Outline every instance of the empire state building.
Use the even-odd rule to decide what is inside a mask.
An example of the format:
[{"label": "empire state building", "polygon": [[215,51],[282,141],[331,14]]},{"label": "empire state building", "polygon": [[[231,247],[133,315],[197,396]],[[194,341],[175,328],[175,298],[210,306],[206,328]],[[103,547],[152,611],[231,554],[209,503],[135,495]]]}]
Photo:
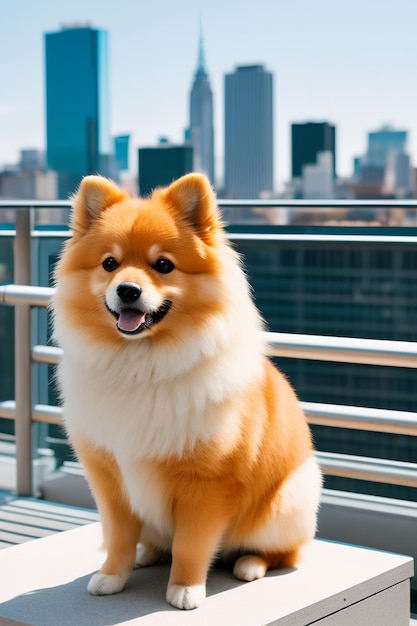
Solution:
[{"label": "empire state building", "polygon": [[189,139],[193,149],[193,170],[206,174],[214,186],[214,141],[213,118],[213,96],[208,76],[205,68],[203,44],[202,36],[200,31],[198,65],[190,95]]}]

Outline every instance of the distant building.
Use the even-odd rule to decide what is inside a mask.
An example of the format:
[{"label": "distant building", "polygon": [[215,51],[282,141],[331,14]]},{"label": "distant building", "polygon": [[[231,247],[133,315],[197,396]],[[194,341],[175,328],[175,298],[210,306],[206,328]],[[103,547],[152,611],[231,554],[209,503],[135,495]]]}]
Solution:
[{"label": "distant building", "polygon": [[193,170],[206,174],[214,186],[215,181],[214,162],[214,139],[213,116],[213,96],[207,72],[205,67],[202,35],[200,32],[198,63],[190,96],[189,121],[189,141],[193,148]]},{"label": "distant building", "polygon": [[[23,149],[20,154],[20,160],[18,164],[7,168],[0,172],[0,199],[5,200],[41,200],[52,201],[57,199],[58,189],[58,177],[55,171],[45,169],[45,156],[43,151],[36,149]],[[0,216],[0,221],[14,223],[16,218],[16,212],[13,208],[2,212]],[[42,208],[38,208],[36,212],[36,224],[46,223],[49,216],[48,209]],[[69,218],[66,214],[60,223],[64,223]]]},{"label": "distant building", "polygon": [[411,170],[411,175],[412,193],[412,197],[415,198],[417,197],[417,169],[416,167],[412,167]]},{"label": "distant building", "polygon": [[307,165],[316,165],[318,153],[326,151],[332,153],[332,173],[334,178],[337,178],[336,161],[336,130],[335,126],[327,122],[307,122],[303,123],[292,123],[291,128],[292,170],[292,179],[302,177],[303,167]]},{"label": "distant building", "polygon": [[303,197],[307,199],[330,199],[334,197],[333,176],[333,154],[330,150],[317,153],[317,163],[309,165],[304,165],[302,171],[302,187]]},{"label": "distant building", "polygon": [[57,173],[51,170],[19,170],[13,171],[7,170],[0,173],[0,198],[5,199],[34,200],[57,200]]},{"label": "distant building", "polygon": [[45,170],[45,155],[44,151],[37,149],[24,149],[20,151],[20,170],[26,171],[41,170]]},{"label": "distant building", "polygon": [[392,151],[388,157],[385,172],[384,185],[385,189],[388,194],[393,194],[398,197],[406,197],[412,194],[413,187],[411,161],[409,155],[404,152],[400,152]]},{"label": "distant building", "polygon": [[413,194],[413,183],[411,173],[411,165],[410,158],[406,151],[407,137],[407,131],[394,129],[386,125],[379,130],[368,133],[368,145],[366,153],[360,159],[356,158],[354,164],[353,189],[357,198],[377,198],[382,196],[401,197],[406,197]]},{"label": "distant building", "polygon": [[123,171],[127,171],[129,168],[129,153],[130,135],[121,135],[114,137],[114,160],[116,172],[119,173]]},{"label": "distant building", "polygon": [[45,169],[45,155],[43,151],[36,149],[23,149],[20,153],[20,160],[18,165],[12,166],[0,172],[0,198],[5,199],[34,200],[57,200],[58,188],[57,172]]},{"label": "distant building", "polygon": [[407,131],[401,130],[396,130],[387,125],[376,131],[368,132],[368,147],[367,152],[363,159],[363,164],[380,167],[385,169],[389,155],[393,152],[404,152],[407,140]]},{"label": "distant building", "polygon": [[66,26],[60,32],[46,33],[45,38],[46,83],[46,125],[47,167],[58,172],[59,178],[59,198],[65,198],[76,189],[84,175],[95,173],[106,175],[111,173],[112,150],[109,127],[108,40],[107,31],[95,29],[87,25]]},{"label": "distant building", "polygon": [[254,199],[272,195],[274,190],[273,171],[273,75],[265,70],[263,65],[238,66],[234,72],[225,76],[225,196],[231,198],[249,198]]},{"label": "distant building", "polygon": [[138,174],[139,192],[141,196],[146,196],[152,193],[155,188],[168,185],[176,179],[193,170],[193,148],[190,146],[175,146],[168,143],[161,143],[160,146],[139,148],[138,153]]}]

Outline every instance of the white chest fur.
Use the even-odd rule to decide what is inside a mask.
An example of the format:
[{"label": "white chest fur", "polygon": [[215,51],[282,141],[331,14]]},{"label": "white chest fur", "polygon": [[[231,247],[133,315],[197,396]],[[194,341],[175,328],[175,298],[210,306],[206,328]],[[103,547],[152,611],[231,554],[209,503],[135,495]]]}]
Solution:
[{"label": "white chest fur", "polygon": [[64,400],[64,417],[70,434],[78,434],[99,445],[111,450],[118,458],[125,457],[134,460],[165,457],[172,454],[181,455],[186,446],[192,446],[199,440],[216,440],[238,427],[232,422],[237,418],[226,410],[228,400],[244,392],[248,385],[260,380],[263,373],[261,333],[246,334],[245,339],[228,336],[221,350],[212,349],[210,354],[198,352],[196,346],[206,349],[210,342],[210,337],[193,337],[189,343],[182,342],[182,350],[154,350],[143,344],[129,343],[124,350],[119,351],[97,348],[88,349],[72,332],[64,346],[64,357],[59,368],[59,378]]},{"label": "white chest fur", "polygon": [[137,513],[145,523],[142,539],[150,539],[154,544],[166,549],[170,548],[174,532],[174,525],[166,493],[156,469],[151,464],[144,462],[127,463],[123,458],[119,462],[122,472],[126,489],[132,509]]}]

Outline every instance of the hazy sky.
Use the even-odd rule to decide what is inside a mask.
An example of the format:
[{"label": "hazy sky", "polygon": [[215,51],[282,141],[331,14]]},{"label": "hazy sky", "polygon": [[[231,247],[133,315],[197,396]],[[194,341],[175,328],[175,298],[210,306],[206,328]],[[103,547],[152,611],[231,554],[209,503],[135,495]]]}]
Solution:
[{"label": "hazy sky", "polygon": [[363,154],[366,148],[366,133],[386,123],[409,131],[409,152],[417,166],[417,0],[17,0],[0,0],[0,164],[17,162],[20,148],[45,148],[44,71],[44,32],[59,30],[62,23],[90,20],[93,26],[109,30],[110,37],[111,134],[131,133],[133,146],[154,145],[159,136],[168,136],[172,142],[180,142],[188,122],[188,100],[197,60],[200,14],[203,25],[206,64],[214,94],[217,173],[222,176],[224,97],[224,75],[240,64],[263,63],[274,75],[275,143],[275,179],[277,187],[290,176],[290,123],[296,121],[329,121],[337,125],[337,154],[339,175],[351,175],[353,156]]}]

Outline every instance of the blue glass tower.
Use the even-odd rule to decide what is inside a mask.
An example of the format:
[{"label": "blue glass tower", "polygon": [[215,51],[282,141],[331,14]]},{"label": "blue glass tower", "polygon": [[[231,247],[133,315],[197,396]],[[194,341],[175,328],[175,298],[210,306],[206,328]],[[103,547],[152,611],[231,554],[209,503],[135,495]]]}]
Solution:
[{"label": "blue glass tower", "polygon": [[108,44],[107,32],[87,26],[64,27],[60,32],[46,33],[45,38],[46,83],[46,128],[47,162],[48,167],[57,171],[59,176],[59,198],[66,198],[74,191],[84,175],[95,173],[110,175],[111,155],[112,151],[109,124]]},{"label": "blue glass tower", "polygon": [[389,126],[383,126],[380,130],[371,132],[368,133],[368,150],[365,159],[366,164],[384,168],[386,167],[390,152],[404,153],[406,148],[407,138],[407,131],[394,129]]}]

